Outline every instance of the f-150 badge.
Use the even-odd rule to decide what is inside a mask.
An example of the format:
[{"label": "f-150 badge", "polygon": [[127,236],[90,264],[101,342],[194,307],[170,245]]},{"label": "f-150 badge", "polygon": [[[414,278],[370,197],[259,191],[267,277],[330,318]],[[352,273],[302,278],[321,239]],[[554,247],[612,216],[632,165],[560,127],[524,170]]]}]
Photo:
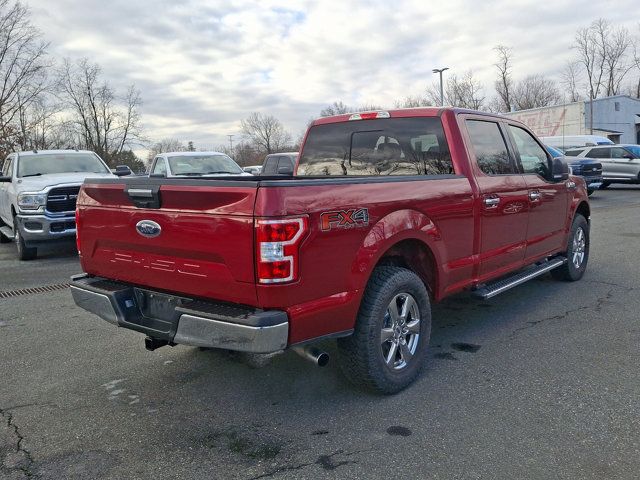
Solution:
[{"label": "f-150 badge", "polygon": [[337,228],[346,229],[367,226],[369,223],[369,216],[367,208],[358,208],[354,209],[326,212],[322,213],[320,217],[321,221],[321,231],[328,231]]}]

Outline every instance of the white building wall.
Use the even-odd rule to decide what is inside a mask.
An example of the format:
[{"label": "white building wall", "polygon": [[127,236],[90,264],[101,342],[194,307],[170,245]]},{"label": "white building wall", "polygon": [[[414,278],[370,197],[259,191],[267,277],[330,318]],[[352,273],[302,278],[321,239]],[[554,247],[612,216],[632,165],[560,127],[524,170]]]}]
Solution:
[{"label": "white building wall", "polygon": [[584,103],[581,102],[564,105],[527,110],[510,113],[504,115],[521,122],[528,126],[536,135],[541,136],[580,135],[586,134],[585,129],[584,115],[585,115]]}]

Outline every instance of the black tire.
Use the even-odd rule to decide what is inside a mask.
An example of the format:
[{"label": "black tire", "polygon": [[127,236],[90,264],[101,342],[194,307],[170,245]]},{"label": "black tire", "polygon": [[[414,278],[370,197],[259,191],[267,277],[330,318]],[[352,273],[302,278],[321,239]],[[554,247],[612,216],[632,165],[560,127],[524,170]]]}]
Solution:
[{"label": "black tire", "polygon": [[17,218],[14,218],[14,233],[16,245],[17,246],[18,258],[22,261],[27,261],[35,259],[37,256],[37,247],[27,247],[18,227],[18,222]]},{"label": "black tire", "polygon": [[[12,242],[12,239],[7,237],[1,232],[0,233],[0,244],[3,244]],[[5,226],[5,224],[1,219],[0,222],[0,227]]]},{"label": "black tire", "polygon": [[611,184],[610,182],[602,182],[601,187],[600,185],[599,189],[603,190],[608,188]]},{"label": "black tire", "polygon": [[[431,329],[431,311],[428,293],[423,283],[415,273],[407,269],[390,266],[382,266],[375,269],[367,285],[359,311],[353,335],[338,340],[338,349],[342,371],[350,381],[357,385],[380,393],[389,394],[397,393],[412,383],[419,374],[425,364]],[[389,313],[393,301],[396,311],[405,307],[412,313],[397,317],[397,323],[393,322]],[[392,336],[383,342],[383,327],[386,333],[393,332]],[[392,360],[387,363],[385,355]],[[412,330],[411,323],[416,330]],[[414,304],[417,310],[413,310]]]},{"label": "black tire", "polygon": [[589,197],[593,195],[592,194],[596,191],[593,189],[587,189],[587,193]]},{"label": "black tire", "polygon": [[[552,276],[558,280],[571,281],[576,281],[581,279],[586,269],[589,256],[589,225],[585,217],[577,213],[574,219],[572,225],[565,254],[567,261],[564,265],[551,271]],[[584,240],[582,251],[583,255],[580,261],[580,246],[581,242],[580,235],[581,230]]]}]

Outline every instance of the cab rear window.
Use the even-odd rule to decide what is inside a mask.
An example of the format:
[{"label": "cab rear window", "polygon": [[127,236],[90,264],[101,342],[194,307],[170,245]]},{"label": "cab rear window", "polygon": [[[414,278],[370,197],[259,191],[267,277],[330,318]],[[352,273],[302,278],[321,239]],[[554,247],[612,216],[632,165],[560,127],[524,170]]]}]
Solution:
[{"label": "cab rear window", "polygon": [[394,175],[442,175],[455,174],[451,156],[440,118],[432,117],[416,117],[414,118],[393,118],[362,120],[313,126],[310,131],[300,158],[297,172],[297,176],[371,176]]}]

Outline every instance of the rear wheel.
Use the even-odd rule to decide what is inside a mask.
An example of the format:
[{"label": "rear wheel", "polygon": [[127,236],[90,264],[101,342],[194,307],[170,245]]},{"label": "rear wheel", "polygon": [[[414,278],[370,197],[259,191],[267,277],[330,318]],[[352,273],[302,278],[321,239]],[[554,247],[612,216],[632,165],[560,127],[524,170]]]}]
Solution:
[{"label": "rear wheel", "polygon": [[583,215],[577,214],[573,221],[566,252],[567,262],[562,266],[550,271],[554,278],[567,281],[576,281],[581,279],[586,269],[589,255],[589,224]]},{"label": "rear wheel", "polygon": [[609,182],[602,182],[601,186],[598,188],[602,189],[606,189],[612,184]]},{"label": "rear wheel", "polygon": [[426,288],[418,276],[409,270],[397,267],[384,266],[375,269],[365,291],[353,335],[338,340],[341,367],[346,376],[355,384],[381,393],[391,394],[402,390],[415,380],[425,363],[431,328],[431,317],[429,297]]},{"label": "rear wheel", "polygon": [[14,233],[18,254],[18,258],[23,261],[34,260],[37,256],[37,248],[33,247],[27,247],[18,227],[18,222],[17,218],[14,218]]}]

